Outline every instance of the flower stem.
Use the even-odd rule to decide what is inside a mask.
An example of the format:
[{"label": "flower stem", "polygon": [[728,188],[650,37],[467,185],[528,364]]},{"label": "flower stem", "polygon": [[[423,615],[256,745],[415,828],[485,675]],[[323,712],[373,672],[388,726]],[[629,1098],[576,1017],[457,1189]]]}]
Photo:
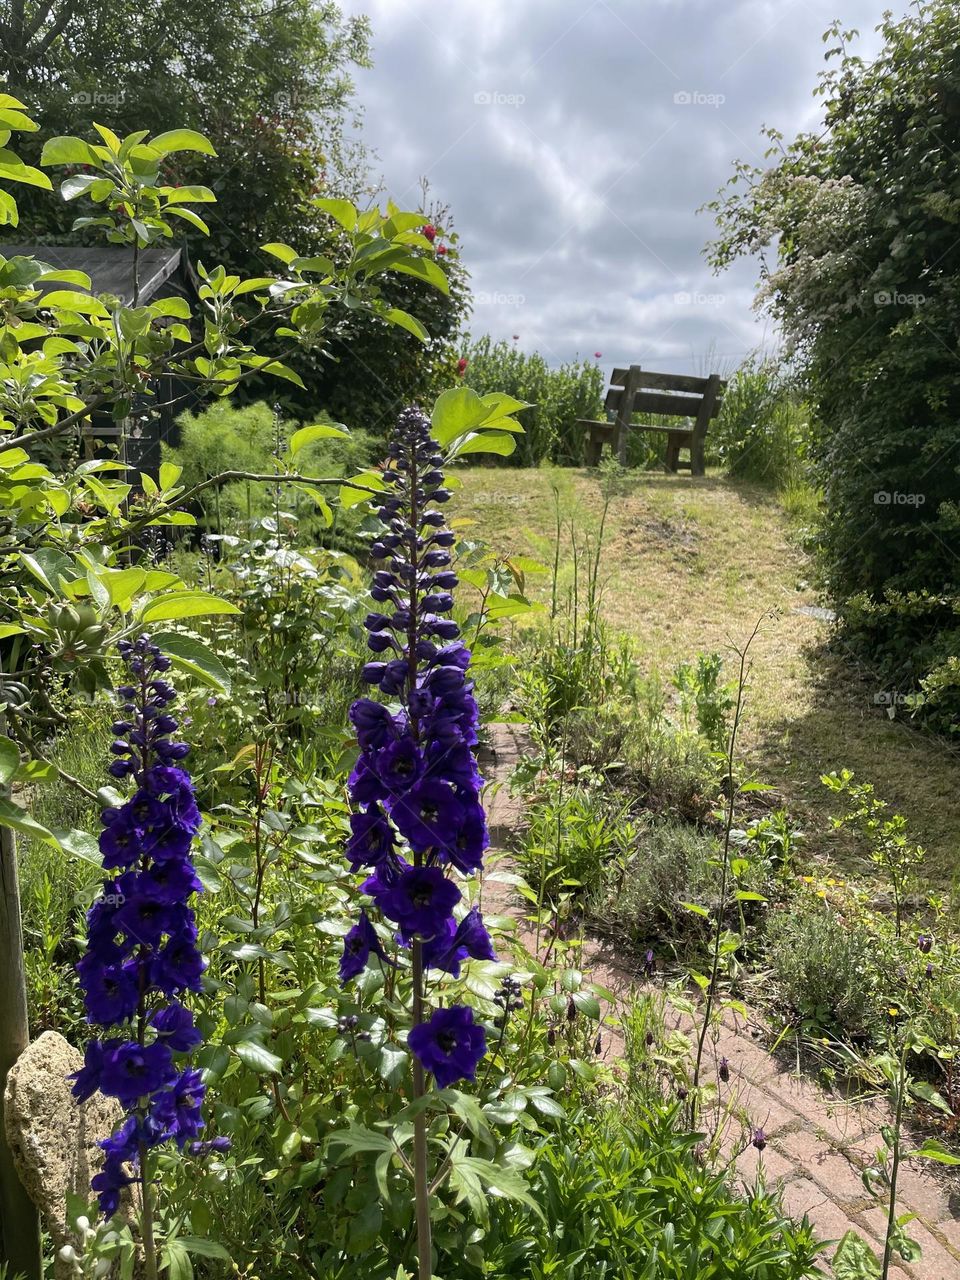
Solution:
[{"label": "flower stem", "polygon": [[141,1176],[142,1205],[141,1214],[141,1238],[144,1255],[144,1275],[147,1280],[158,1280],[158,1266],[156,1246],[154,1234],[154,1204],[153,1189],[149,1166],[149,1153],[145,1142],[141,1141],[139,1145],[139,1152]]},{"label": "flower stem", "polygon": [[909,1042],[906,1038],[899,1062],[897,1081],[896,1111],[893,1132],[888,1210],[881,1280],[887,1280],[892,1256],[893,1240],[896,1222],[897,1187],[899,1168],[901,1157],[901,1134],[906,1086],[906,1062]]},{"label": "flower stem", "polygon": [[[426,1116],[421,1109],[414,1118],[414,1163],[415,1213],[417,1232],[418,1280],[432,1280],[432,1248],[430,1214],[430,1200]],[[423,1019],[423,977],[422,944],[418,938],[412,945],[413,994],[413,1025],[419,1025]],[[423,1066],[413,1054],[412,1072],[414,1100],[422,1099],[426,1091]]]}]

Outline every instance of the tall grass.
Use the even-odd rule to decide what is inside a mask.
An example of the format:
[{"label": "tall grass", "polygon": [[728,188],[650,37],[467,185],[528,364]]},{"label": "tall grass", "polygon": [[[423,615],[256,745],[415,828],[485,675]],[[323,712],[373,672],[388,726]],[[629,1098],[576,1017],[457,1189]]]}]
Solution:
[{"label": "tall grass", "polygon": [[731,474],[744,479],[767,483],[779,490],[795,490],[809,483],[806,459],[811,431],[811,409],[795,391],[789,372],[773,359],[752,356],[729,378],[719,414],[708,435],[708,450]]}]

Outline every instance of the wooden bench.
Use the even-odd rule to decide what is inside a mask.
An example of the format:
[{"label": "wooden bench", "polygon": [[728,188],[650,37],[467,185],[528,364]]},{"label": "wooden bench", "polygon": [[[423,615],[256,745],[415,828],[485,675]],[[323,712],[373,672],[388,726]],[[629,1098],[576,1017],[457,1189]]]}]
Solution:
[{"label": "wooden bench", "polygon": [[[604,405],[609,417],[606,421],[579,420],[578,424],[589,429],[586,456],[587,465],[598,465],[605,442],[614,445],[620,464],[626,464],[627,433],[629,429],[660,432],[667,435],[666,466],[673,473],[685,466],[696,476],[705,475],[705,441],[710,421],[718,414],[725,383],[717,374],[705,378],[643,370],[639,365],[632,365],[627,369],[614,369]],[[666,415],[692,419],[692,425],[687,427],[649,426],[631,423],[634,413]],[[680,449],[689,449],[689,461],[680,461]]]}]

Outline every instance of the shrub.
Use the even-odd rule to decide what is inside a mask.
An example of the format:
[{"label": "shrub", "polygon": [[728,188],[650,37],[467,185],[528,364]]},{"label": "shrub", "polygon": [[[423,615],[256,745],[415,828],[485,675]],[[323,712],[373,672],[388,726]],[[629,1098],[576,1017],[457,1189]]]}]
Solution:
[{"label": "shrub", "polygon": [[618,935],[627,938],[636,951],[646,950],[660,935],[675,939],[687,932],[695,932],[702,918],[684,910],[683,902],[709,902],[718,892],[717,850],[715,840],[692,825],[669,817],[650,819],[641,826],[633,844],[619,864],[619,873],[610,877],[591,902],[591,915]]},{"label": "shrub", "polygon": [[745,1199],[738,1199],[725,1175],[703,1167],[696,1150],[704,1135],[684,1131],[677,1104],[636,1109],[625,1121],[608,1112],[543,1145],[533,1168],[533,1195],[545,1214],[543,1223],[509,1210],[500,1225],[501,1251],[490,1273],[514,1280],[577,1280],[586,1275],[619,1277],[655,1275],[661,1280],[794,1280],[819,1273],[814,1264],[820,1251],[807,1220],[798,1226],[786,1219],[777,1196],[758,1190]]},{"label": "shrub", "polygon": [[878,1003],[874,959],[875,941],[852,921],[841,919],[827,904],[806,892],[788,909],[773,914],[768,928],[768,963],[784,1000],[809,1030],[862,1039],[869,1038]]},{"label": "shrub", "polygon": [[794,487],[806,478],[812,413],[795,391],[790,376],[777,361],[754,355],[746,360],[728,381],[720,412],[708,435],[708,448],[733,476],[771,484],[779,489]]},{"label": "shrub", "polygon": [[572,894],[587,896],[597,891],[618,869],[634,844],[636,832],[622,800],[606,795],[600,777],[582,775],[576,785],[568,786],[552,781],[544,784],[529,811],[531,816],[518,853],[519,865],[529,883],[553,902]]},{"label": "shrub", "polygon": [[[953,0],[922,0],[905,18],[887,13],[879,29],[882,45],[876,57],[864,59],[838,23],[826,34],[833,46],[818,89],[827,123],[786,143],[776,134],[777,164],[771,168],[742,165],[727,192],[716,201],[721,234],[712,248],[713,265],[723,268],[741,255],[774,251],[775,263],[763,265],[763,297],[796,353],[818,409],[811,450],[816,480],[824,490],[825,518],[821,538],[823,576],[850,639],[883,661],[893,627],[902,661],[881,670],[881,679],[903,678],[918,686],[948,659],[955,634],[911,654],[912,619],[898,609],[901,597],[931,600],[928,619],[952,633],[960,588],[956,543],[960,520],[957,491],[960,403],[955,354],[960,333],[958,206],[944,188],[943,173],[960,145],[960,114],[955,107],[960,85],[960,11]],[[943,672],[931,680],[931,699],[920,708],[938,729],[960,724],[960,690]],[[872,617],[863,602],[880,606]]]},{"label": "shrub", "polygon": [[[227,469],[267,474],[275,470],[274,460],[300,423],[277,419],[273,409],[263,401],[238,407],[221,400],[199,414],[185,413],[179,418],[180,444],[163,448],[164,459],[183,468],[181,482],[189,488]],[[275,512],[277,500],[274,486],[237,481],[204,491],[198,499],[202,527],[219,532],[250,527],[249,522]],[[378,443],[360,430],[347,437],[315,442],[299,451],[298,466],[305,475],[350,475],[364,469],[376,455]],[[323,526],[310,497],[285,485],[281,490],[282,509],[304,517],[307,529],[319,532]],[[327,415],[319,415],[317,422],[331,422]]]},{"label": "shrub", "polygon": [[494,342],[487,335],[472,343],[467,352],[466,382],[480,394],[499,390],[530,403],[532,407],[518,414],[524,426],[524,435],[518,437],[517,448],[511,459],[516,465],[533,466],[547,460],[562,466],[581,465],[584,452],[584,431],[576,425],[578,418],[603,419],[604,374],[600,367],[589,361],[572,361],[552,369],[539,353],[526,354],[506,341]]}]

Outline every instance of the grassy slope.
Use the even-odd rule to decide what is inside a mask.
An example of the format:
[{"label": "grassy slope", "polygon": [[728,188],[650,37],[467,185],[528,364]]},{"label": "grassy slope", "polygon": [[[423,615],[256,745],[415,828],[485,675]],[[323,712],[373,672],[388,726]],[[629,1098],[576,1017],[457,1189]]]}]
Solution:
[{"label": "grassy slope", "polygon": [[[818,780],[821,773],[847,766],[908,818],[915,838],[927,847],[930,878],[942,883],[954,879],[960,848],[960,754],[887,716],[872,701],[880,686],[870,673],[825,650],[829,624],[796,610],[816,603],[809,562],[790,535],[789,521],[769,491],[723,478],[643,474],[632,480],[611,500],[602,559],[605,615],[610,622],[638,639],[643,665],[667,678],[677,662],[703,651],[724,650],[732,677],[736,659],[729,646],[742,645],[765,610],[778,609],[752,647],[753,667],[743,742],[748,762],[762,780],[774,786],[793,815],[807,827],[811,850],[846,861],[848,854],[829,831],[830,797]],[[599,480],[585,472],[474,468],[465,473],[452,515],[476,521],[467,533],[499,550],[551,559],[555,516],[551,482],[559,485],[567,525],[573,515],[578,538],[597,527],[602,501]],[[550,589],[549,574],[528,581],[532,596],[545,600]],[[571,583],[569,536],[563,537],[562,589]]]}]

